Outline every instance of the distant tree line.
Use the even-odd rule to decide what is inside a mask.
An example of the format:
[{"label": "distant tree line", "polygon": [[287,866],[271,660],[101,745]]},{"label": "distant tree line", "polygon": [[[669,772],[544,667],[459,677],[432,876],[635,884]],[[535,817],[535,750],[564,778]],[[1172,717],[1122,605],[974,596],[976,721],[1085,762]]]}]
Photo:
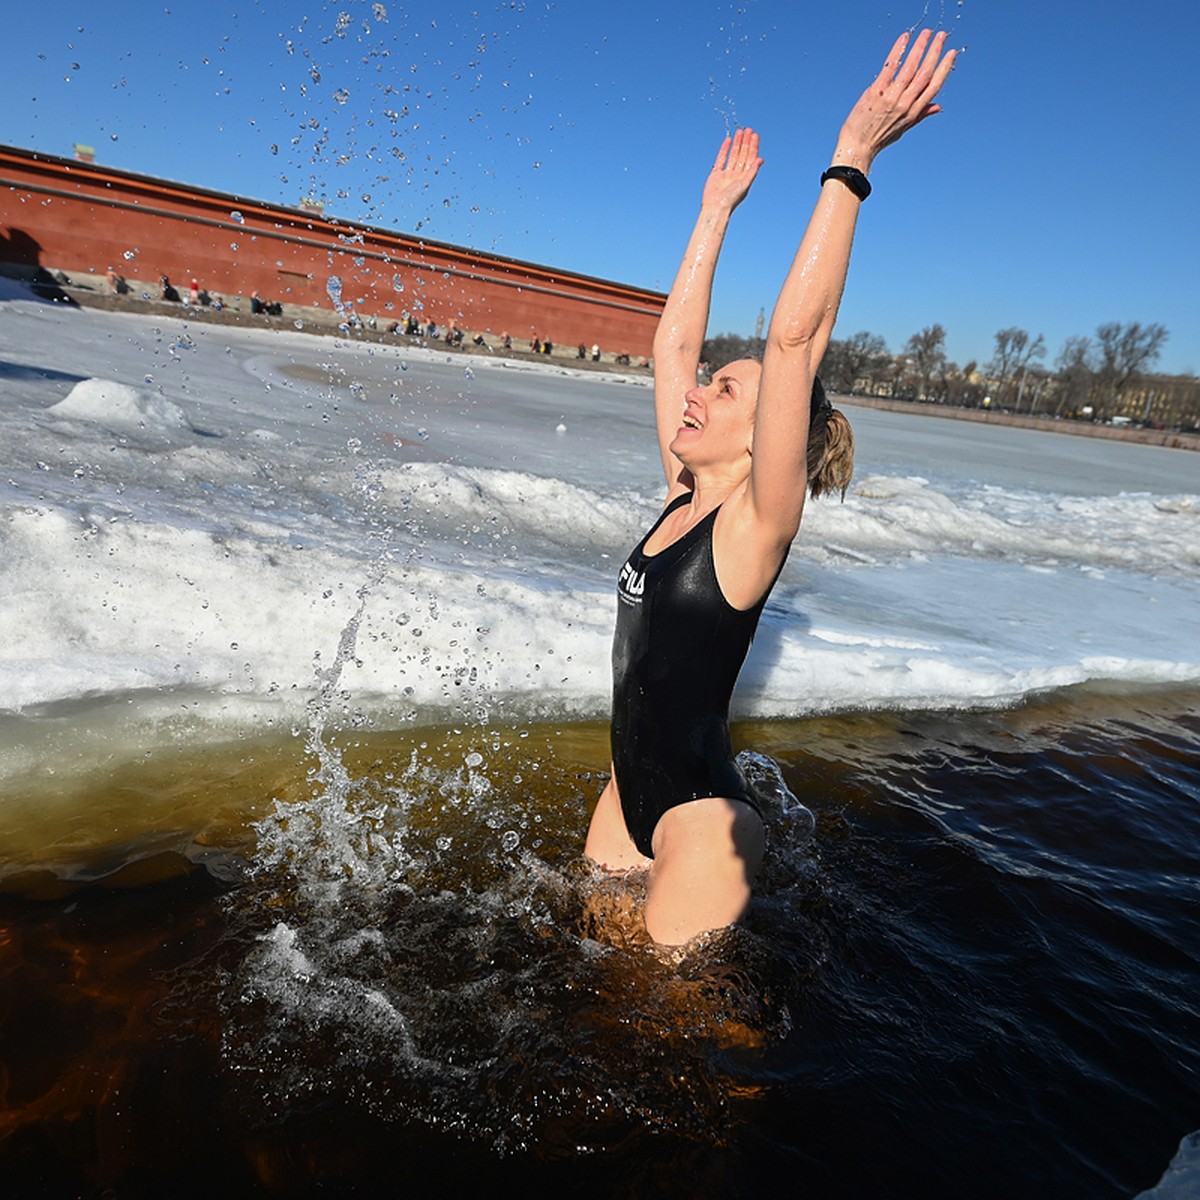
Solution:
[{"label": "distant tree line", "polygon": [[[1200,431],[1200,381],[1194,374],[1170,376],[1151,373],[1170,334],[1160,323],[1113,322],[1099,325],[1093,337],[1072,336],[1066,340],[1052,367],[1046,367],[1047,346],[1044,337],[1013,326],[996,332],[993,357],[985,364],[971,361],[961,366],[947,359],[944,326],[935,323],[913,334],[898,354],[890,352],[883,338],[865,331],[831,341],[820,373],[829,392],[863,395],[1101,422],[1126,421],[1173,430]],[[714,366],[743,357],[762,357],[762,340],[725,332],[705,341],[703,359]]]}]

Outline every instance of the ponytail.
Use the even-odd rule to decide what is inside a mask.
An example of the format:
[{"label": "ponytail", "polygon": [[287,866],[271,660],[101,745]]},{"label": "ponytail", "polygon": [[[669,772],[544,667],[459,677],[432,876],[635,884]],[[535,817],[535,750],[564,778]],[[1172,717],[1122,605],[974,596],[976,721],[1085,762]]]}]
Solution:
[{"label": "ponytail", "polygon": [[810,413],[810,424],[806,465],[809,493],[813,498],[839,491],[843,500],[852,477],[854,462],[854,441],[850,423],[843,413],[833,408],[829,401],[819,378],[814,377]]}]

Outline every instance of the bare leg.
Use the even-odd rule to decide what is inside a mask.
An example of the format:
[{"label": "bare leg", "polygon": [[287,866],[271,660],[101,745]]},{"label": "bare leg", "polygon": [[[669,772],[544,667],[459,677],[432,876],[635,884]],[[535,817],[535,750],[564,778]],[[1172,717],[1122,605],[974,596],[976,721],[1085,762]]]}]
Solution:
[{"label": "bare leg", "polygon": [[749,906],[752,884],[764,853],[764,828],[760,817],[746,802],[720,798],[708,798],[672,807],[660,818],[653,837],[654,858],[649,873],[645,918],[648,935],[659,945],[680,946],[701,933],[729,926],[739,920]]},{"label": "bare leg", "polygon": [[584,851],[586,856],[606,870],[612,872],[648,869],[652,861],[642,855],[632,840],[626,828],[614,774],[600,796],[591,821]]}]

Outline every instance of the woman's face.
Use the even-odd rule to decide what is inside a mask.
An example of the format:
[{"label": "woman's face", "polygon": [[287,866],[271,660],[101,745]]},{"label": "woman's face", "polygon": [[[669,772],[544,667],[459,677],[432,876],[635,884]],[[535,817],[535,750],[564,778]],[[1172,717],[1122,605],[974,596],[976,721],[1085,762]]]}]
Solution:
[{"label": "woman's face", "polygon": [[682,422],[670,446],[672,453],[691,469],[715,465],[733,465],[745,456],[748,464],[762,366],[754,360],[738,360],[714,372],[710,383],[693,388],[686,393]]}]

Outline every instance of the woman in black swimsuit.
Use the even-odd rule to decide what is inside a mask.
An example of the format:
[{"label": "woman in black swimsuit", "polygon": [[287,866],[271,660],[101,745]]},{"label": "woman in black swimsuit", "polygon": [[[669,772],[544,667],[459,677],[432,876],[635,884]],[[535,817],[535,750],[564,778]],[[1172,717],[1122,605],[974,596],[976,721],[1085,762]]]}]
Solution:
[{"label": "woman in black swimsuit", "polygon": [[772,314],[762,363],[739,360],[717,371],[708,385],[695,385],[716,264],[730,216],[747,193],[761,165],[757,134],[743,129],[723,144],[703,190],[701,210],[655,336],[655,398],[659,442],[668,486],[666,510],[621,569],[614,645],[613,774],[594,811],[584,852],[609,872],[648,869],[645,927],[656,943],[673,946],[737,921],[745,912],[763,849],[763,825],[753,797],[732,758],[727,722],[729,698],[761,611],[800,524],[806,494],[846,489],[852,465],[852,444],[844,417],[829,408],[815,376],[831,334],[844,285],[859,206],[871,189],[865,176],[878,152],[937,110],[934,100],[954,63],[955,51],[944,52],[945,34],[925,30],[908,50],[908,34],[897,40],[880,73],[845,121],[815,209]]}]

